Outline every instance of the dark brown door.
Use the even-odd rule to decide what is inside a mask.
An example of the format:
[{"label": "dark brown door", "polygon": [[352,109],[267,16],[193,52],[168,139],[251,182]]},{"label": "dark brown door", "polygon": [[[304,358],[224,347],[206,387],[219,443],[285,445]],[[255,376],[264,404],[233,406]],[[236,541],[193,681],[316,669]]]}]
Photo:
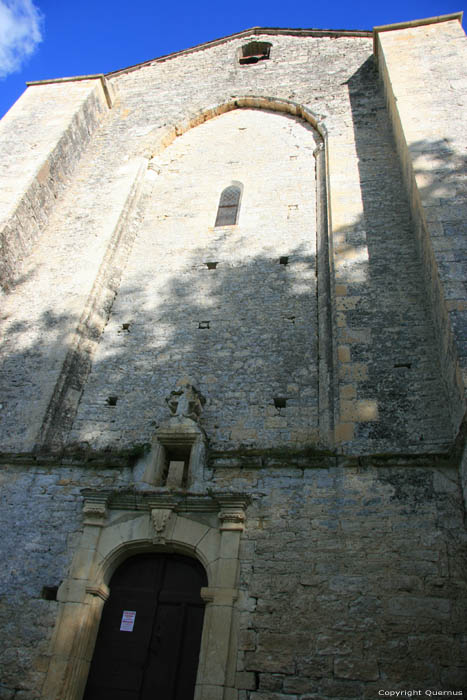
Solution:
[{"label": "dark brown door", "polygon": [[125,561],[113,575],[110,585],[111,594],[104,607],[84,700],[193,700],[204,611],[204,604],[200,596],[200,588],[207,585],[206,573],[198,561],[182,555],[145,554],[135,556]]}]

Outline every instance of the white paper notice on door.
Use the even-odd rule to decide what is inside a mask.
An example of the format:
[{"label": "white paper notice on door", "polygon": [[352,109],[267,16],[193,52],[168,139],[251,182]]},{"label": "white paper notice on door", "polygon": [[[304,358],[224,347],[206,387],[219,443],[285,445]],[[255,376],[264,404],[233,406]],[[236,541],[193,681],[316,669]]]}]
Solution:
[{"label": "white paper notice on door", "polygon": [[124,631],[131,632],[133,631],[135,621],[136,611],[127,611],[123,611],[121,623],[120,627],[120,631]]}]

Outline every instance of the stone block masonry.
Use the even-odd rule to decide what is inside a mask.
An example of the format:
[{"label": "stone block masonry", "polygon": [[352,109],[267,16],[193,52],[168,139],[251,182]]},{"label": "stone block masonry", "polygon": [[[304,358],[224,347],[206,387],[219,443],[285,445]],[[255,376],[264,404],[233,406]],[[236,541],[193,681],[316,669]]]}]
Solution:
[{"label": "stone block masonry", "polygon": [[[166,411],[164,398],[181,376],[192,376],[207,401],[203,417],[213,448],[224,449],[238,445],[269,447],[285,445],[297,447],[310,442],[318,429],[316,266],[315,162],[313,152],[317,143],[312,131],[294,119],[244,108],[209,121],[182,136],[149,166],[150,188],[141,229],[130,258],[77,415],[70,442],[127,447],[137,440],[149,442],[156,423],[163,421]],[[214,227],[221,191],[237,181],[243,187],[238,225]],[[115,407],[105,403],[109,393],[119,397]],[[269,149],[273,142],[277,163],[270,162]]]},{"label": "stone block masonry", "polygon": [[377,28],[375,39],[380,70],[402,165],[403,174],[410,193],[410,205],[415,224],[418,244],[426,277],[430,303],[441,349],[441,368],[450,399],[452,418],[456,431],[465,411],[464,366],[466,353],[465,310],[462,299],[464,275],[462,271],[465,254],[462,234],[465,230],[465,135],[467,46],[459,15],[448,15],[433,23],[395,25],[390,32],[385,27]]},{"label": "stone block masonry", "polygon": [[[459,15],[446,15],[434,23],[407,24],[397,25],[391,32],[382,26],[375,37],[380,70],[405,178],[410,195],[411,212],[415,221],[418,245],[423,259],[432,312],[441,350],[442,375],[450,397],[452,422],[456,431],[465,415],[465,380],[466,330],[464,294],[465,274],[464,266],[465,252],[465,133],[467,49]],[[467,475],[463,466],[463,485],[466,492]],[[412,80],[413,66],[417,66],[417,80]]]},{"label": "stone block masonry", "polygon": [[[369,466],[365,468],[335,467],[305,471],[300,476],[292,470],[266,475],[259,472],[237,473],[236,488],[243,482],[266,495],[249,510],[248,533],[245,538],[241,580],[249,597],[241,616],[239,663],[239,683],[248,698],[271,697],[375,698],[380,689],[426,688],[466,689],[467,678],[462,667],[464,621],[456,617],[463,614],[465,602],[448,600],[455,589],[463,597],[462,551],[464,538],[437,527],[442,513],[460,508],[459,491],[452,488],[449,471],[420,467]],[[217,476],[231,483],[232,475],[225,472]],[[460,557],[454,569],[450,569],[451,556]]]},{"label": "stone block masonry", "polygon": [[[1,525],[0,620],[4,644],[0,653],[0,700],[82,700],[102,611],[112,590],[112,575],[127,558],[142,553],[181,554],[199,559],[208,577],[199,594],[206,607],[194,700],[373,700],[382,692],[414,688],[467,693],[465,620],[467,611],[465,515],[459,471],[463,442],[462,227],[452,202],[462,202],[461,152],[465,142],[457,62],[466,52],[458,16],[376,30],[376,57],[370,32],[256,29],[108,75],[32,85],[0,125],[0,163],[4,293],[0,326],[0,445]],[[242,46],[253,40],[268,44],[269,58],[247,52],[253,62],[239,64]],[[227,187],[240,194],[222,213],[233,221],[216,225],[219,202]]]},{"label": "stone block masonry", "polygon": [[5,116],[0,125],[1,161],[0,237],[2,249],[2,259],[0,269],[0,283],[3,289],[9,289],[18,282],[24,258],[28,256],[35,241],[43,230],[57,198],[63,190],[90,137],[109,108],[101,81],[81,80],[70,83],[47,83],[38,88],[30,87],[21,99]]},{"label": "stone block masonry", "polygon": [[[219,468],[207,484],[213,493],[228,488],[247,491],[252,499],[241,542],[238,611],[239,618],[236,687],[241,698],[276,697],[374,698],[379,689],[438,688],[465,691],[465,535],[462,529],[462,502],[454,468],[421,460],[415,465],[368,460],[364,466],[333,459],[326,468],[280,468],[275,470]],[[6,566],[2,569],[0,615],[5,642],[0,657],[0,688],[4,698],[38,699],[49,661],[49,641],[60,602],[45,599],[43,587],[57,587],[65,578],[82,529],[80,511],[81,493],[88,488],[107,492],[133,489],[132,470],[42,466],[27,468],[12,466],[2,468],[2,528],[10,535],[3,541]],[[120,523],[128,519],[128,511],[121,511]],[[189,517],[204,522],[198,512]]]},{"label": "stone block masonry", "polygon": [[[273,298],[264,284],[256,300],[267,318],[284,319],[272,342],[280,354],[290,336],[286,356],[274,366],[292,374],[290,382],[274,381],[261,401],[270,411],[259,444],[331,445],[335,442],[353,453],[379,451],[444,451],[454,434],[449,404],[439,373],[439,352],[425,300],[424,286],[385,107],[372,64],[370,37],[289,36],[275,35],[270,60],[257,65],[239,66],[235,55],[244,40],[240,38],[109,78],[120,97],[84,154],[79,170],[40,240],[14,300],[19,311],[9,310],[5,367],[8,392],[3,413],[9,434],[2,451],[28,451],[33,446],[57,450],[68,442],[85,442],[91,450],[147,441],[163,403],[163,392],[176,375],[192,374],[196,383],[214,376],[196,360],[180,361],[166,373],[161,345],[170,330],[149,313],[142,323],[129,308],[134,331],[114,336],[121,349],[137,341],[136,333],[151,326],[159,335],[157,361],[145,353],[136,366],[136,385],[117,368],[99,378],[92,411],[99,416],[92,429],[85,428],[85,405],[91,391],[91,383],[77,418],[76,414],[100,334],[105,325],[125,267],[126,251],[116,266],[106,264],[117,235],[115,225],[134,187],[133,165],[143,156],[150,166],[142,200],[132,199],[134,216],[144,217],[139,240],[157,240],[158,272],[151,277],[160,281],[161,261],[176,255],[175,230],[185,236],[194,222],[189,195],[195,191],[191,185],[179,201],[165,190],[163,206],[151,193],[151,178],[158,168],[155,158],[176,135],[222,110],[223,105],[267,106],[306,115],[325,138],[328,168],[331,264],[336,280],[321,292],[321,313],[333,317],[336,338],[330,334],[317,359],[311,337],[307,340],[310,350],[306,382],[315,382],[314,397],[300,408],[296,393],[300,383],[294,375],[296,355],[312,328],[281,302],[268,308]],[[276,154],[286,160],[280,168],[271,166],[264,145],[257,141],[257,182],[244,191],[239,232],[247,215],[256,235],[277,238],[279,220],[289,238],[293,227],[316,246],[315,214],[311,214],[312,200],[294,185],[314,170],[314,162],[298,173],[297,144],[281,141]],[[245,444],[254,447],[259,425],[257,417],[243,410],[221,427],[210,412],[209,437],[233,449]],[[212,246],[217,192],[210,186],[196,235],[204,236],[192,264],[204,263],[217,252]],[[318,426],[319,389],[312,374],[325,355],[332,370],[332,400]],[[316,320],[312,262],[298,286],[293,283],[286,293],[300,300],[308,293],[311,305],[306,318]],[[241,181],[256,166],[247,159],[243,167],[235,154],[225,160],[222,178]],[[219,308],[209,332],[193,334],[206,358],[211,353],[209,342],[226,322]],[[292,244],[296,259],[283,268],[273,266],[277,296],[279,275],[290,281],[302,253]],[[178,184],[174,164],[161,163],[165,178],[168,173],[177,193],[188,176],[181,161]],[[261,181],[266,185],[274,174],[277,180],[263,201],[250,197]],[[119,241],[126,247],[136,231],[131,211]],[[144,406],[143,394],[152,381],[160,393],[153,406]],[[234,316],[229,333],[246,332],[247,319]],[[109,415],[107,398],[114,395],[116,385],[125,393]],[[250,137],[238,128],[229,148],[234,151]],[[57,265],[39,268],[44,290],[38,297],[36,279],[41,258]],[[222,162],[226,139],[213,154],[203,146],[206,157]],[[135,289],[121,287],[117,303],[129,303]],[[246,376],[239,394],[230,398],[233,413],[250,381]],[[274,397],[290,401],[282,415],[274,412]],[[276,199],[286,162],[291,181]],[[225,260],[206,280],[221,279],[227,269]],[[68,301],[58,316],[54,292]],[[250,260],[247,239],[237,239],[245,258]],[[262,357],[237,357],[234,362],[261,363]],[[260,342],[256,318],[252,315],[250,333]],[[252,270],[248,280],[262,285],[262,275]],[[211,128],[206,123],[180,139],[196,138],[196,131]],[[211,318],[192,318],[193,330]],[[28,412],[27,430],[17,415]],[[131,395],[141,408],[128,410]],[[248,95],[271,96],[248,103]],[[38,377],[49,389],[36,391]],[[104,285],[105,293],[99,297],[95,284]],[[87,324],[89,307],[94,309],[93,322]],[[110,352],[110,325],[104,342]],[[185,340],[170,352],[183,352]],[[250,411],[266,411],[252,402]],[[86,345],[79,341],[83,334],[92,341]],[[77,266],[72,250],[80,252]],[[198,180],[190,164],[192,182]],[[14,370],[20,361],[24,372]],[[216,400],[210,385],[208,396]],[[236,381],[242,381],[236,366]]]}]

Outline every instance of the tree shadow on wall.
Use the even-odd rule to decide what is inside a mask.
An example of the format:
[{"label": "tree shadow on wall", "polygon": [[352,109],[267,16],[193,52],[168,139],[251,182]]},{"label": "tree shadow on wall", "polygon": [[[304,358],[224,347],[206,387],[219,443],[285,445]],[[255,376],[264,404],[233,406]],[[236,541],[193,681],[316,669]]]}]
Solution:
[{"label": "tree shadow on wall", "polygon": [[[234,434],[237,443],[251,447],[258,441],[258,429],[264,444],[317,443],[316,428],[318,422],[316,292],[314,281],[303,282],[315,263],[300,248],[289,251],[290,263],[283,267],[278,260],[257,256],[236,267],[219,258],[216,269],[207,269],[203,251],[195,251],[188,269],[168,280],[163,291],[164,304],[156,310],[147,301],[148,280],[135,278],[119,287],[105,335],[90,327],[88,340],[66,370],[66,389],[54,410],[59,440],[39,440],[39,446],[61,449],[64,442],[118,449],[147,442],[159,422],[167,416],[165,399],[181,376],[190,375],[209,399],[204,414],[212,433],[213,444],[226,445]],[[344,312],[346,325],[335,328],[337,346],[350,344],[350,361],[368,368],[368,376],[358,383],[358,399],[376,402],[378,419],[358,423],[356,437],[366,452],[431,451],[445,447],[450,441],[447,400],[439,375],[437,351],[414,233],[384,101],[372,61],[366,62],[348,83],[353,115],[363,209],[362,216],[343,231],[334,232],[342,239],[339,254],[349,254],[347,293],[357,302]],[[49,345],[47,333],[54,310],[42,315],[31,345],[11,350],[8,360],[13,384],[23,383],[22,401],[32,400],[46,383],[51,394],[56,363],[62,361],[70,326],[77,320],[60,313],[54,321],[58,331]],[[21,438],[18,407],[6,429]],[[197,292],[201,278],[209,279],[208,291],[202,291],[202,303]],[[287,415],[274,405],[275,398],[287,399]],[[17,367],[29,367],[29,375],[13,379]],[[92,356],[99,342],[105,351]],[[68,396],[74,396],[74,405],[68,404]],[[46,348],[36,344],[43,337]],[[44,357],[55,358],[47,366]]]},{"label": "tree shadow on wall", "polygon": [[[156,426],[169,416],[165,400],[181,378],[189,376],[207,399],[202,420],[213,445],[225,449],[232,441],[238,446],[304,445],[317,443],[318,402],[317,311],[315,256],[302,247],[286,250],[286,256],[269,257],[260,255],[232,264],[221,249],[216,266],[207,265],[205,250],[194,250],[184,268],[158,281],[157,273],[147,280],[137,273],[122,282],[103,333],[85,346],[87,350],[97,350],[91,367],[89,354],[67,365],[66,387],[57,410],[58,432],[76,447],[94,450],[126,451],[151,440]],[[10,353],[4,367],[13,384],[12,402],[28,401],[35,392],[53,391],[51,381],[60,368],[49,359],[57,358],[66,365],[67,334],[77,318],[47,310],[41,316],[30,345]],[[23,429],[17,421],[21,406],[11,405],[7,394],[4,417],[13,408],[8,429],[15,431],[20,443]],[[81,394],[78,410],[73,416],[66,403],[67,392]],[[46,348],[37,345],[37,337],[45,338],[53,328],[53,344]],[[26,322],[16,328],[17,337],[26,339],[30,330]],[[13,379],[19,368],[23,368],[20,388]],[[43,447],[60,452],[64,444]],[[276,405],[278,399],[285,399],[287,406]]]},{"label": "tree shadow on wall", "polygon": [[[155,278],[141,285],[124,283],[120,290],[102,341],[102,345],[85,390],[71,437],[71,442],[128,447],[135,443],[149,442],[156,426],[169,417],[165,399],[183,377],[189,377],[206,398],[202,421],[213,446],[225,450],[229,444],[269,447],[297,442],[298,430],[302,431],[302,443],[314,441],[317,430],[317,334],[314,259],[299,250],[289,251],[287,265],[276,259],[258,256],[233,265],[220,254],[215,267],[208,267],[204,251],[196,249],[184,269],[167,277],[162,284]],[[93,405],[101,404],[102,433],[95,436]],[[274,399],[286,398],[286,408],[276,409]],[[301,278],[305,268],[312,276],[308,284]],[[116,398],[116,405],[110,406],[105,402],[110,394]]]},{"label": "tree shadow on wall", "polygon": [[[361,388],[368,395],[373,394],[378,402],[380,422],[361,424],[357,427],[358,435],[376,446],[387,441],[415,446],[419,449],[448,448],[453,439],[448,392],[440,377],[440,349],[437,342],[424,271],[392,131],[382,88],[373,58],[367,60],[348,82],[358,163],[363,212],[357,225],[342,233],[351,247],[358,241],[368,246],[367,277],[364,284],[357,282],[351,286],[351,294],[361,295],[361,302],[356,310],[346,314],[346,325],[351,328],[360,326],[363,315],[371,329],[371,344],[352,346],[353,357],[362,359],[368,366],[368,378]],[[426,171],[426,192],[436,189],[437,172]],[[436,149],[438,145],[425,143],[424,147]],[[446,157],[453,155],[445,149]]]}]

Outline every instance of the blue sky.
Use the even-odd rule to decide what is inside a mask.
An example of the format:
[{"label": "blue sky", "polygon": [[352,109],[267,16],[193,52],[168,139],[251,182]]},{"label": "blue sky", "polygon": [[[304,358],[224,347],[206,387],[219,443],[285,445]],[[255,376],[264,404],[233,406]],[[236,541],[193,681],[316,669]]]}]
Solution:
[{"label": "blue sky", "polygon": [[233,2],[194,1],[163,2],[155,0],[83,0],[76,2],[68,0],[0,0],[0,117],[4,114],[25,89],[25,82],[67,76],[108,72],[255,26],[343,29],[370,29],[374,26],[457,12],[463,9],[455,0],[397,0],[377,3],[360,0],[329,0],[324,3],[270,0],[237,0]]}]

